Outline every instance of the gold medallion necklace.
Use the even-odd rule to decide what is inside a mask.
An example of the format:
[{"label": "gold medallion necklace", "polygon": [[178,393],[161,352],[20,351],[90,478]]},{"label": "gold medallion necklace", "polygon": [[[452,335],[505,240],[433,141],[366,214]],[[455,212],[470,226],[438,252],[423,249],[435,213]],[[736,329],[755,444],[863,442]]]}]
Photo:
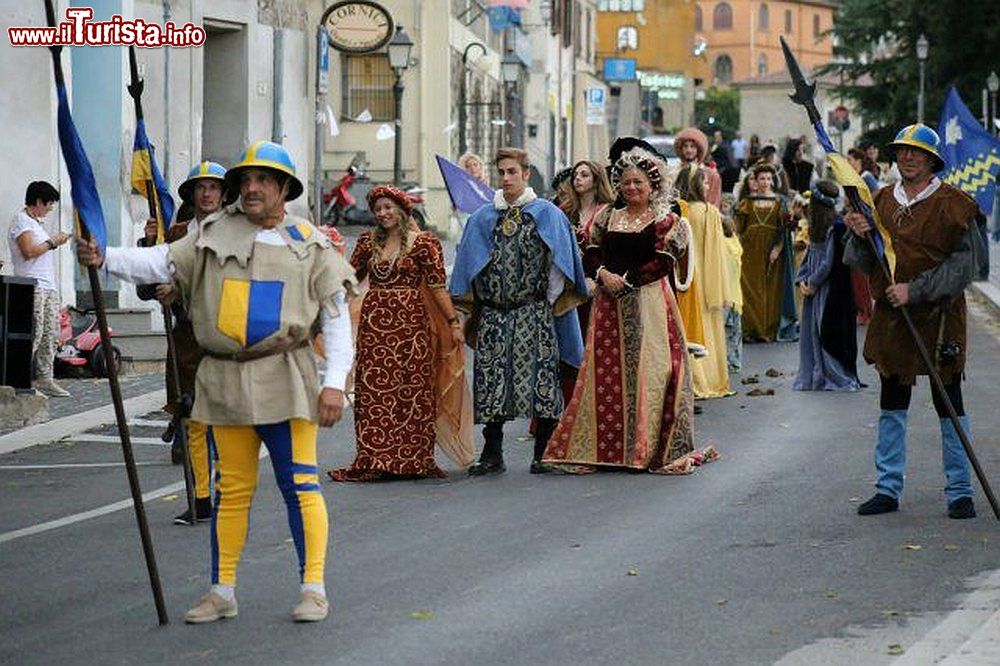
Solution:
[{"label": "gold medallion necklace", "polygon": [[501,229],[505,236],[510,237],[517,233],[521,221],[521,211],[520,207],[512,207],[504,215],[501,222]]}]

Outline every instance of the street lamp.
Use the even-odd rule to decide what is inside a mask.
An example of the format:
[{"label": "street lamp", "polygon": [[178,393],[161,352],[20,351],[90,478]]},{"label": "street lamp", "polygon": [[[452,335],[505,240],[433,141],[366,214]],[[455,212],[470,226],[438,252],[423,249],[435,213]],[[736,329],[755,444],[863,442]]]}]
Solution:
[{"label": "street lamp", "polygon": [[462,69],[460,74],[459,89],[459,98],[460,102],[459,111],[459,155],[464,155],[467,151],[467,140],[466,136],[467,128],[467,64],[470,52],[473,47],[479,48],[484,56],[487,54],[485,45],[476,41],[472,41],[465,48],[462,55]]},{"label": "street lamp", "polygon": [[403,74],[410,64],[410,55],[413,43],[401,25],[397,25],[395,33],[387,46],[390,67],[395,71],[395,82],[393,88],[395,107],[394,176],[394,185],[399,186],[402,180],[402,172],[401,155],[402,149],[401,136],[402,97],[404,89],[402,78]]},{"label": "street lamp", "polygon": [[995,119],[997,116],[997,94],[1000,89],[1000,78],[995,71],[992,71],[987,79],[987,87],[989,91],[991,100],[990,125],[989,130],[991,134],[996,135],[997,133]]},{"label": "street lamp", "polygon": [[925,64],[928,56],[929,43],[925,36],[921,34],[916,43],[916,53],[919,64],[919,83],[918,106],[917,118],[919,123],[923,123],[924,113]]},{"label": "street lamp", "polygon": [[507,97],[507,144],[515,147],[519,147],[519,143],[514,140],[512,116],[516,104],[517,94],[517,84],[521,75],[521,62],[512,52],[508,51],[505,55],[501,63],[501,77],[506,87]]}]

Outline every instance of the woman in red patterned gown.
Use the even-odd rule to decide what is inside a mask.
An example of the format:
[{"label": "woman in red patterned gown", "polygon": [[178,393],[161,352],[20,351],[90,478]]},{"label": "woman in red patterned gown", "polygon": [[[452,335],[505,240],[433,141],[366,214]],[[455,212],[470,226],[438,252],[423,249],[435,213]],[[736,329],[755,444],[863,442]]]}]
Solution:
[{"label": "woman in red patterned gown", "polygon": [[462,329],[445,286],[446,278],[440,241],[430,232],[420,233],[410,218],[410,205],[405,194],[396,188],[381,186],[373,189],[367,199],[376,219],[376,229],[360,236],[350,261],[360,282],[367,279],[370,287],[362,302],[356,342],[354,415],[357,453],[352,466],[328,472],[333,481],[367,481],[396,478],[440,477],[447,475],[435,463],[435,441],[440,441],[445,452],[463,467],[472,462],[471,409],[464,373]]},{"label": "woman in red patterned gown", "polygon": [[679,475],[715,456],[714,449],[693,450],[693,396],[685,338],[670,279],[675,261],[687,250],[689,231],[687,224],[670,211],[670,184],[663,161],[639,147],[624,153],[613,167],[612,181],[626,201],[626,208],[605,212],[593,224],[584,258],[585,271],[600,285],[592,305],[584,356],[573,395],[547,447],[543,461],[567,472],[583,473],[601,467]]}]

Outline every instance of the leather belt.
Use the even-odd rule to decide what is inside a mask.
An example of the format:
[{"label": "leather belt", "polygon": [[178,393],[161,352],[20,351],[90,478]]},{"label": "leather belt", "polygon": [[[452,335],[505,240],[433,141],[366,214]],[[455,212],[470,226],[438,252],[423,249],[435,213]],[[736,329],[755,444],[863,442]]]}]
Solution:
[{"label": "leather belt", "polygon": [[275,340],[275,343],[265,348],[257,350],[242,350],[237,352],[227,353],[223,353],[207,350],[203,350],[205,356],[216,359],[236,362],[241,363],[256,360],[270,356],[281,354],[308,346],[309,340],[299,340],[297,341],[290,337],[283,337]]}]

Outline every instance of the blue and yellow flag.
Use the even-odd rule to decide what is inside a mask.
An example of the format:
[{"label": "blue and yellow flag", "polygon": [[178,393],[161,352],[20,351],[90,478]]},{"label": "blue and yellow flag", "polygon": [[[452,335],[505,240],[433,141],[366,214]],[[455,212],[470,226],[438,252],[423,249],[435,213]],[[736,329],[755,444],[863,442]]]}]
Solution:
[{"label": "blue and yellow flag", "polygon": [[84,150],[71,115],[65,87],[63,83],[57,83],[58,109],[58,133],[62,152],[71,182],[71,194],[77,223],[82,224],[103,251],[107,243],[107,235],[103,213],[92,168]]},{"label": "blue and yellow flag", "polygon": [[896,262],[895,255],[890,235],[881,222],[874,204],[873,196],[865,182],[860,175],[841,154],[836,151],[821,121],[817,121],[814,126],[818,141],[827,154],[828,163],[834,178],[846,191],[852,188],[856,190],[866,210],[858,211],[864,214],[875,223],[875,228],[872,233],[880,259],[884,258],[888,265],[890,274],[894,275]]},{"label": "blue and yellow flag", "polygon": [[147,182],[151,181],[154,185],[153,194],[158,226],[157,243],[162,243],[172,220],[174,212],[174,202],[166,184],[154,158],[154,149],[147,136],[144,119],[140,117],[137,122],[133,150],[131,181],[132,186],[143,198],[147,197]]},{"label": "blue and yellow flag", "polygon": [[996,192],[996,179],[1000,166],[1000,141],[980,125],[962,101],[954,86],[949,90],[942,112],[938,132],[942,140],[940,151],[946,165],[941,176],[942,180],[964,191],[975,199],[986,216],[991,215]]}]

